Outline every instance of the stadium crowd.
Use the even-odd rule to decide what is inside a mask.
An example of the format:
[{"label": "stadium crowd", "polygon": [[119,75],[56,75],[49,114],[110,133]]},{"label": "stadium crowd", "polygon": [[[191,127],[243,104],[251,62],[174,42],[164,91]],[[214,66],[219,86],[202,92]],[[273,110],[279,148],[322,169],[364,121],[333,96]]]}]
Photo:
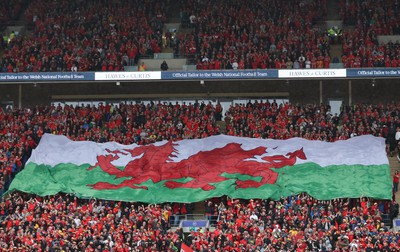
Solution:
[{"label": "stadium crowd", "polygon": [[[224,133],[235,136],[259,138],[285,139],[293,137],[300,137],[311,140],[319,140],[331,142],[339,140],[344,140],[354,136],[369,134],[386,138],[389,154],[394,155],[397,147],[396,130],[400,125],[399,116],[400,104],[395,103],[374,105],[361,104],[343,107],[340,115],[331,113],[329,106],[322,104],[316,104],[301,106],[289,103],[279,104],[274,100],[262,102],[258,101],[232,105],[228,111],[224,112],[221,105],[196,101],[188,104],[152,102],[145,105],[141,103],[129,103],[116,106],[101,103],[98,107],[80,106],[56,105],[22,109],[0,109],[0,152],[1,188],[6,189],[14,176],[22,167],[44,133],[60,134],[65,135],[73,140],[86,140],[98,142],[115,141],[124,144],[136,143],[142,145],[164,140],[194,139]],[[224,114],[225,125],[222,130],[219,122]]]},{"label": "stadium crowd", "polygon": [[[216,200],[207,203],[205,214],[216,218],[215,231],[205,230],[195,230],[186,235],[180,230],[172,232],[171,223],[175,223],[175,215],[188,213],[186,206],[178,204],[150,205],[76,198],[72,195],[51,196],[42,198],[15,192],[2,198],[0,205],[0,247],[5,251],[179,251],[182,242],[198,251],[375,251],[399,251],[400,233],[395,233],[382,223],[384,213],[392,218],[397,215],[395,201],[349,200],[318,201],[308,196],[300,195],[276,201],[262,201]],[[220,104],[197,102],[186,104],[153,102],[146,105],[139,103],[113,105],[101,104],[97,107],[58,105],[28,109],[0,110],[0,155],[3,189],[7,188],[10,181],[21,168],[43,133],[63,134],[74,140],[89,140],[98,142],[115,141],[127,144],[131,143],[146,144],[165,139],[201,138],[222,132],[216,121],[222,119],[222,109]],[[360,104],[350,107],[343,107],[340,115],[331,115],[328,105],[308,105],[278,104],[274,101],[266,102],[257,101],[244,104],[234,104],[225,114],[228,135],[282,139],[298,136],[313,140],[334,141],[349,138],[356,135],[371,134],[395,140],[396,129],[399,124],[398,118],[399,104],[375,105]]]},{"label": "stadium crowd", "polygon": [[[202,138],[224,132],[234,136],[281,139],[295,137],[332,142],[366,134],[386,137],[388,155],[394,155],[397,147],[396,130],[400,125],[398,103],[370,105],[364,104],[343,107],[340,114],[333,114],[325,104],[300,105],[258,101],[232,105],[228,111],[223,111],[221,104],[197,102],[180,104],[153,102],[146,105],[139,103],[121,104],[117,106],[102,103],[98,107],[57,105],[19,109],[0,109],[0,189],[0,251],[180,251],[183,243],[197,251],[400,251],[400,233],[383,224],[384,215],[391,219],[398,215],[398,204],[394,201],[376,201],[368,198],[319,201],[302,194],[276,200],[243,200],[220,198],[205,202],[205,215],[213,217],[215,230],[194,229],[188,234],[171,228],[178,215],[190,213],[190,205],[174,203],[157,205],[77,198],[74,194],[39,197],[17,192],[4,196],[3,194],[16,174],[20,171],[44,133],[62,134],[73,140],[88,140],[98,142],[115,141],[124,144],[149,144],[157,141]],[[0,60],[0,72],[81,71],[117,71],[138,62],[139,57],[148,56],[161,51],[163,26],[167,19],[168,1],[153,0],[137,1],[112,0],[64,1],[34,0],[25,11],[28,23],[33,29],[33,34],[26,37],[16,36],[8,43],[1,42],[5,50]],[[314,23],[326,15],[326,0],[310,1],[294,1],[290,6],[283,1],[261,0],[247,2],[222,0],[216,3],[211,1],[182,1],[181,18],[193,29],[193,33],[177,35],[173,44],[177,53],[194,58],[198,69],[313,68],[328,68],[331,60],[329,54],[329,39],[323,31],[313,28]],[[399,67],[399,42],[378,45],[377,35],[399,34],[398,1],[348,1],[341,1],[343,21],[356,26],[355,31],[342,33],[344,67]],[[0,2],[0,24],[5,23],[20,11],[22,0]],[[220,128],[222,117],[225,121],[226,129]]]},{"label": "stadium crowd", "polygon": [[342,61],[345,68],[374,67],[398,67],[400,63],[399,53],[400,47],[399,41],[392,41],[382,42],[378,41],[378,35],[400,35],[399,2],[389,0],[379,1],[347,1],[341,0],[341,15],[344,23],[353,25],[356,27],[343,33],[342,39],[343,51]]},{"label": "stadium crowd", "polygon": [[[152,57],[154,53],[160,53],[163,47],[173,47],[176,55],[184,56],[193,61],[198,70],[235,69],[329,68],[331,62],[330,47],[331,42],[326,30],[320,28],[316,24],[325,18],[328,11],[326,0],[318,0],[308,1],[296,0],[289,4],[281,1],[269,0],[260,0],[248,2],[240,0],[230,1],[181,1],[179,5],[182,26],[192,28],[191,32],[164,31],[164,24],[168,22],[167,11],[175,6],[168,1],[148,0],[143,2],[119,0],[105,1],[66,1],[36,0],[29,3],[24,13],[28,27],[33,29],[32,34],[16,36],[10,43],[2,43],[6,50],[0,60],[0,72],[96,71],[123,71],[125,66],[135,65],[141,57]],[[400,63],[398,40],[379,44],[378,35],[400,35],[399,4],[396,0],[371,1],[340,0],[338,11],[345,25],[353,25],[344,30],[339,40],[343,47],[342,61],[345,68],[372,67],[398,67]],[[4,1],[0,5],[0,23],[4,23],[21,11],[23,0]]]},{"label": "stadium crowd", "polygon": [[8,45],[1,59],[1,72],[31,72],[64,71],[114,71],[123,70],[123,66],[132,65],[140,57],[160,52],[162,41],[162,31],[166,17],[166,11],[167,1],[154,0],[142,1],[122,1],[118,0],[108,1],[82,1],[76,0],[68,1],[34,0],[24,12],[27,21],[33,28],[33,34],[24,36],[16,36]]},{"label": "stadium crowd", "polygon": [[187,214],[185,204],[164,204],[160,205],[106,201],[91,199],[79,199],[71,195],[60,195],[44,197],[37,197],[21,193],[15,193],[0,202],[0,248],[4,251],[112,251],[120,252],[137,251],[181,251],[182,242],[196,251],[398,251],[400,247],[400,232],[392,232],[382,221],[383,213],[388,213],[392,217],[398,214],[398,204],[392,204],[388,201],[374,201],[366,198],[347,200],[318,201],[307,195],[298,195],[278,200],[237,200],[221,198],[206,202],[206,211],[216,218],[215,229],[192,229],[190,233],[185,233],[180,229],[171,229],[171,223],[178,214]]},{"label": "stadium crowd", "polygon": [[248,137],[263,138],[285,139],[293,137],[300,137],[311,140],[318,140],[331,142],[339,140],[344,140],[359,135],[371,134],[377,136],[385,137],[389,143],[395,142],[394,135],[399,124],[398,113],[398,104],[392,103],[385,105],[381,104],[377,105],[358,104],[351,107],[347,106],[342,107],[341,114],[332,114],[330,107],[323,104],[317,105],[314,104],[302,106],[288,103],[284,104],[279,104],[275,101],[270,102],[258,102],[243,104],[236,104],[230,107],[225,116],[227,134],[231,135]]},{"label": "stadium crowd", "polygon": [[[56,2],[48,0],[36,0],[29,5],[25,12],[29,28],[33,27],[33,35],[17,36],[8,44],[1,60],[1,72],[91,71],[120,71],[125,66],[137,63],[138,58],[160,52],[162,48],[162,36],[168,2],[152,0],[140,4],[136,1],[80,1]],[[194,29],[192,33],[182,33],[175,36],[168,30],[163,34],[167,42],[164,46],[174,45],[176,53],[194,58],[198,69],[312,68],[328,68],[330,63],[329,48],[329,40],[324,31],[312,26],[326,14],[326,1],[297,1],[291,6],[278,1],[266,0],[258,0],[245,5],[239,0],[234,2],[230,1],[221,1],[217,4],[206,1],[181,1],[181,15],[183,20],[187,20]]]},{"label": "stadium crowd", "polygon": [[268,0],[262,0],[243,3],[243,1],[237,1],[220,1],[216,3],[209,1],[182,1],[181,15],[183,23],[188,23],[193,29],[191,34],[180,38],[176,49],[181,54],[194,58],[198,70],[211,69],[251,69],[282,68],[318,68],[329,67],[329,40],[322,30],[312,26],[326,14],[326,0],[312,1],[294,1],[289,5],[284,2]]}]

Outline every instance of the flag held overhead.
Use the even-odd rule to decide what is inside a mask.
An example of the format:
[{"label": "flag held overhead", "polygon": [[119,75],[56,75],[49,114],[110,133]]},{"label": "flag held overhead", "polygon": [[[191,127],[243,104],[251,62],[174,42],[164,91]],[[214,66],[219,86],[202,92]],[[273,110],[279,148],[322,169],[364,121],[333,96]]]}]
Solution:
[{"label": "flag held overhead", "polygon": [[220,135],[201,139],[172,142],[165,141],[145,146],[131,145],[127,146],[114,143],[100,144],[86,141],[78,142],[70,141],[66,137],[45,134],[39,145],[34,151],[24,170],[16,177],[10,187],[10,191],[18,190],[43,196],[60,192],[77,194],[83,197],[94,197],[106,199],[155,203],[166,202],[193,202],[224,195],[234,198],[270,198],[275,199],[297,193],[306,192],[319,199],[328,199],[344,197],[358,197],[362,195],[376,198],[391,199],[391,185],[390,172],[383,139],[371,136],[363,136],[332,143],[295,138],[287,140],[270,140],[243,138]]}]

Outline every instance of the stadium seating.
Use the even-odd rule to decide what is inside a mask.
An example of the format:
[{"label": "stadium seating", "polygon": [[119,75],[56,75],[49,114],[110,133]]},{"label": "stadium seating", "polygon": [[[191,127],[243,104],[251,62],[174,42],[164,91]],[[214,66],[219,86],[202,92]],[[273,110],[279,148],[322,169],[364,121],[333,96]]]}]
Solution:
[{"label": "stadium seating", "polygon": [[[274,101],[270,102],[257,102],[232,105],[228,111],[223,111],[219,104],[214,105],[210,103],[198,102],[186,104],[178,104],[154,102],[146,105],[140,103],[134,104],[121,104],[116,107],[106,104],[101,104],[97,107],[83,106],[64,106],[57,105],[10,111],[0,110],[0,164],[2,177],[0,181],[6,189],[14,176],[21,168],[44,133],[60,134],[65,135],[73,140],[86,140],[98,142],[115,141],[124,144],[130,144],[135,143],[143,145],[163,140],[175,140],[201,138],[225,132],[229,135],[258,138],[286,139],[293,137],[300,137],[311,140],[333,141],[344,140],[357,135],[370,134],[387,138],[387,143],[393,143],[396,126],[399,123],[395,115],[399,104],[392,103],[385,106],[359,104],[352,107],[344,107],[340,115],[332,114],[329,107],[325,105],[315,105],[299,106],[288,103],[284,104],[278,104]],[[216,121],[220,121],[224,112],[226,129],[222,129]]]},{"label": "stadium seating", "polygon": [[91,199],[79,199],[71,195],[60,195],[45,197],[36,197],[21,193],[15,193],[0,203],[0,217],[4,219],[0,224],[0,247],[5,251],[115,251],[119,252],[138,251],[187,251],[188,247],[195,251],[338,251],[399,251],[398,233],[391,232],[383,221],[384,213],[390,212],[395,213],[399,206],[386,201],[374,201],[366,198],[347,200],[318,201],[309,196],[301,194],[275,201],[271,200],[237,200],[221,198],[205,203],[218,219],[214,229],[194,229],[188,234],[183,234],[182,229],[170,230],[170,221],[176,213],[185,212],[184,204],[145,205],[138,203],[116,202]]},{"label": "stadium seating", "polygon": [[[41,197],[20,192],[5,193],[14,177],[21,170],[44,133],[64,135],[72,140],[146,145],[160,141],[202,138],[223,133],[228,135],[255,138],[286,139],[295,137],[331,142],[368,134],[385,137],[388,155],[394,155],[397,144],[395,137],[396,129],[400,124],[399,118],[400,103],[376,104],[361,103],[342,107],[340,114],[333,114],[327,104],[308,104],[304,105],[261,100],[240,104],[232,104],[226,112],[218,102],[168,103],[163,102],[107,104],[102,102],[97,106],[73,106],[57,104],[17,109],[0,109],[0,251],[99,251],[103,252],[156,251],[219,251],[400,251],[400,233],[390,228],[391,220],[399,215],[399,204],[394,200],[376,200],[369,198],[351,199],[317,200],[303,193],[276,200],[214,198],[204,202],[204,214],[212,223],[212,229],[193,228],[189,233],[184,234],[182,229],[172,228],[178,221],[177,215],[185,215],[191,211],[189,205],[180,203],[148,204],[80,198],[76,195],[68,194]],[[97,71],[119,71],[125,69],[135,69],[139,59],[155,55],[161,60],[162,34],[172,1],[152,0],[75,0],[65,1],[43,0],[11,0],[0,2],[0,25],[7,24],[16,17],[24,3],[31,2],[24,13],[30,32],[25,36],[15,36],[10,42],[3,41],[0,72]],[[305,1],[299,0],[290,1],[262,0],[251,1],[235,0],[182,0],[180,12],[182,25],[192,31],[176,34],[174,45],[175,54],[187,57],[195,63],[197,70],[275,68],[328,68],[330,61],[330,39],[315,24],[326,16],[326,0]],[[372,67],[399,67],[400,42],[379,43],[378,35],[400,35],[399,2],[394,0],[371,1],[339,0],[340,14],[344,23],[351,28],[344,30],[341,40],[343,51],[342,61],[345,68]]]},{"label": "stadium seating", "polygon": [[283,139],[294,137],[300,137],[312,140],[331,141],[344,140],[357,135],[371,134],[377,136],[387,137],[388,132],[386,126],[389,126],[390,122],[397,124],[389,111],[395,110],[396,104],[386,107],[380,106],[367,106],[363,104],[359,104],[353,107],[343,107],[342,114],[338,115],[331,112],[329,107],[323,104],[317,105],[297,106],[293,104],[278,104],[275,102],[258,102],[245,105],[234,105],[227,111],[225,116],[227,134],[247,137]]},{"label": "stadium seating", "polygon": [[[294,251],[314,250],[337,251],[355,249],[384,249],[388,251],[399,251],[399,234],[389,230],[390,220],[398,215],[398,204],[390,201],[356,200],[345,199],[326,201],[319,201],[303,194],[278,200],[260,200],[248,201],[219,198],[206,203],[205,212],[213,221],[212,230],[195,229],[185,236],[181,230],[171,228],[176,221],[175,215],[188,213],[186,207],[179,204],[147,205],[89,199],[79,199],[71,195],[41,197],[15,192],[2,198],[0,205],[0,247],[5,251],[59,250],[114,251],[179,251],[184,243],[195,251],[221,250],[226,251],[253,251],[259,249]],[[98,107],[80,106],[65,106],[57,105],[0,111],[0,155],[1,181],[4,190],[23,165],[43,133],[63,134],[74,140],[89,140],[98,142],[115,141],[126,144],[134,143],[146,144],[165,139],[201,138],[222,132],[215,120],[222,120],[221,106],[196,102],[192,104],[177,104],[156,102],[147,104],[123,104],[116,106],[100,103]],[[399,103],[370,105],[364,104],[343,107],[340,115],[332,115],[328,105],[306,105],[278,104],[274,101],[266,102],[257,101],[244,104],[234,104],[226,111],[225,120],[230,135],[282,139],[298,136],[312,140],[334,141],[365,134],[387,137],[388,143],[394,140],[395,126],[399,124],[397,114]]]},{"label": "stadium seating", "polygon": [[164,1],[155,0],[147,1],[77,1],[79,0],[57,2],[49,0],[36,0],[31,3],[25,12],[26,20],[33,28],[33,34],[18,37],[9,44],[2,58],[3,71],[8,72],[74,71],[112,71],[123,70],[123,66],[130,65],[137,61],[139,57],[148,56],[161,51],[162,29],[166,18]]},{"label": "stadium seating", "polygon": [[[189,16],[189,22],[194,31],[179,38],[179,53],[194,58],[198,70],[213,69],[300,68],[329,68],[329,40],[323,31],[312,26],[326,14],[326,6],[325,1],[296,1],[289,6],[284,2],[266,0],[249,2],[239,1],[218,1],[218,3],[212,3],[208,1],[184,1],[181,12],[185,16]],[[324,60],[328,60],[325,65]],[[316,63],[311,66],[311,62]]]},{"label": "stadium seating", "polygon": [[[137,64],[140,58],[148,58],[161,53],[163,45],[163,29],[167,19],[166,10],[171,7],[164,1],[156,0],[142,2],[136,1],[80,1],[76,0],[60,3],[48,0],[36,0],[31,2],[25,12],[27,27],[33,29],[33,33],[18,37],[7,45],[4,53],[0,60],[1,72],[95,71],[122,71],[130,66]],[[224,0],[217,3],[206,1],[180,1],[182,26],[192,28],[191,32],[178,33],[172,38],[175,55],[187,57],[198,70],[235,69],[329,68],[331,62],[330,47],[330,40],[325,30],[316,25],[325,18],[327,12],[326,0],[306,1],[294,1],[291,5],[271,0],[259,0],[244,4],[241,0],[233,1]],[[396,1],[387,0],[378,2],[366,1],[341,1],[339,3],[339,12],[344,24],[349,26],[343,33],[341,40],[343,47],[342,62],[345,68],[370,67],[395,67],[399,66],[398,41],[379,45],[377,37],[381,35],[400,35],[399,7]],[[1,13],[0,20],[4,24],[20,11],[22,0],[15,0],[0,4]]]},{"label": "stadium seating", "polygon": [[[106,2],[90,1],[81,2],[76,0],[61,4],[46,0],[36,0],[31,3],[25,13],[28,25],[33,27],[33,35],[19,37],[9,44],[2,58],[2,72],[80,71],[122,71],[124,66],[131,65],[138,62],[138,57],[145,57],[161,52],[163,24],[166,20],[166,4],[162,1],[146,1],[143,7],[132,1],[121,2],[117,1]],[[179,34],[176,45],[179,54],[192,58],[198,63],[197,69],[307,68],[318,68],[329,67],[329,40],[321,30],[312,27],[326,12],[325,1],[321,0],[314,2],[295,2],[300,11],[281,3],[269,0],[261,0],[242,8],[240,0],[232,6],[231,1],[221,1],[211,9],[208,2],[190,2],[183,4],[181,13],[196,13],[193,23],[194,32],[190,34]],[[92,12],[87,10],[97,10]]]},{"label": "stadium seating", "polygon": [[219,126],[215,124],[215,116],[219,114],[215,111],[215,107],[210,104],[197,103],[191,104],[169,104],[153,103],[146,106],[142,104],[122,104],[118,107],[102,104],[98,107],[84,107],[56,106],[10,111],[0,110],[0,164],[2,177],[0,181],[7,188],[13,177],[21,168],[23,163],[30,154],[31,149],[35,147],[43,133],[63,134],[74,140],[87,140],[99,142],[114,141],[126,144],[136,143],[141,144],[147,144],[162,140],[174,140],[192,138],[201,138],[219,133]]},{"label": "stadium seating", "polygon": [[391,41],[380,43],[378,37],[384,35],[400,35],[400,30],[399,7],[397,1],[390,1],[386,0],[377,2],[371,1],[341,1],[342,8],[340,12],[344,23],[350,25],[355,26],[344,33],[342,38],[343,50],[343,55],[342,60],[345,68],[374,67],[398,67],[400,62],[399,55],[399,49],[400,45],[398,39]]}]

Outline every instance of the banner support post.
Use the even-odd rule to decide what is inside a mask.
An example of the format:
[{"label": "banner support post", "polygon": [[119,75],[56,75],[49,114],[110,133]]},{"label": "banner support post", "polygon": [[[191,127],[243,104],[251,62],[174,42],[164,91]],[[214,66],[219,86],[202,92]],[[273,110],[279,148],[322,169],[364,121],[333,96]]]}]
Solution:
[{"label": "banner support post", "polygon": [[347,105],[351,106],[352,104],[352,82],[350,79],[348,82],[348,95],[349,95],[348,99],[348,103],[350,103]]},{"label": "banner support post", "polygon": [[22,84],[19,84],[19,88],[18,86],[19,89],[18,92],[19,90],[18,95],[18,108],[21,109],[22,109]]},{"label": "banner support post", "polygon": [[321,79],[319,82],[319,92],[320,90],[319,99],[321,101],[319,101],[321,105],[323,102],[323,83]]}]

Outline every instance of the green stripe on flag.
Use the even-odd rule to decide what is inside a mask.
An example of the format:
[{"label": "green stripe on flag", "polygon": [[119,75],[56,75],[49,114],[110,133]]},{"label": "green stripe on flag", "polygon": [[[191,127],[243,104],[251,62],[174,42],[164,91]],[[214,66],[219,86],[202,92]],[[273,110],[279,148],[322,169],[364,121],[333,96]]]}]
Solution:
[{"label": "green stripe on flag", "polygon": [[[322,167],[314,163],[308,163],[285,167],[273,170],[279,173],[276,184],[268,184],[257,188],[235,189],[235,179],[259,181],[259,177],[253,177],[246,175],[224,173],[223,176],[229,178],[227,181],[213,184],[217,189],[204,192],[202,189],[189,189],[183,188],[169,189],[164,186],[165,180],[155,184],[150,180],[140,184],[148,186],[148,190],[141,189],[123,188],[115,190],[96,190],[86,186],[100,182],[106,182],[114,184],[118,184],[131,177],[117,178],[104,172],[98,167],[90,171],[87,170],[89,165],[58,164],[54,167],[43,165],[37,165],[31,162],[27,164],[24,170],[17,175],[10,186],[9,192],[16,190],[43,196],[56,194],[60,192],[69,193],[75,193],[82,197],[92,197],[111,200],[132,201],[153,203],[172,202],[196,202],[209,198],[227,195],[233,198],[259,198],[264,199],[268,198],[277,199],[299,193],[306,192],[317,199],[326,200],[345,197],[356,198],[362,195],[380,199],[392,199],[392,185],[389,165],[335,165]],[[174,181],[188,181],[192,178],[182,178]]]}]

